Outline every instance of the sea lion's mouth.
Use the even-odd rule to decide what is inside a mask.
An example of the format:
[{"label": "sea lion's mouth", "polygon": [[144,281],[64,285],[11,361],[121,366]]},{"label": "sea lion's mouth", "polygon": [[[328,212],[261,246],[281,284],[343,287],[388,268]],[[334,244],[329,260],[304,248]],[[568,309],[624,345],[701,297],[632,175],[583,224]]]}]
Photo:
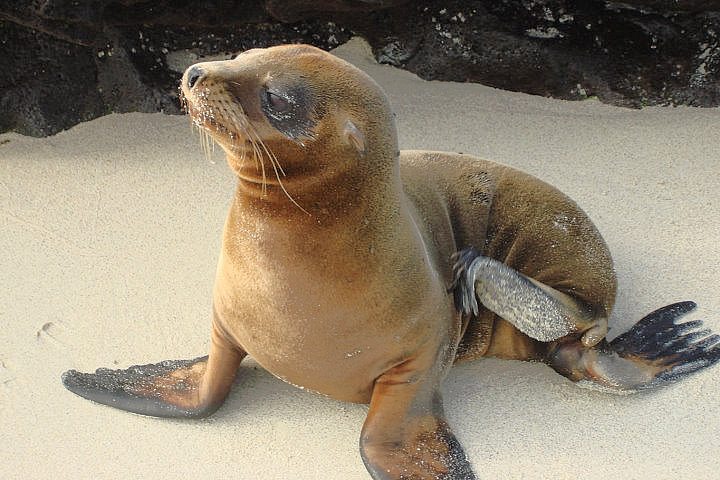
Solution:
[{"label": "sea lion's mouth", "polygon": [[243,112],[229,112],[227,108],[217,105],[205,95],[198,98],[189,98],[183,93],[183,105],[192,122],[199,130],[234,154],[239,154],[252,149],[253,142],[248,130],[248,122]]},{"label": "sea lion's mouth", "polygon": [[221,113],[216,110],[208,101],[197,101],[184,97],[185,108],[193,124],[197,127],[205,130],[209,133],[229,136],[233,133],[223,120]]}]

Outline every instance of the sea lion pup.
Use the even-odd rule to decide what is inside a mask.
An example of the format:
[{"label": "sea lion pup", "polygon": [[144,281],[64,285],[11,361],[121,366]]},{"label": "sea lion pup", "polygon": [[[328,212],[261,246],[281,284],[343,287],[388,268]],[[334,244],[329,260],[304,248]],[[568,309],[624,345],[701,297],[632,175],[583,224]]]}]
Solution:
[{"label": "sea lion pup", "polygon": [[203,417],[217,410],[230,390],[240,362],[249,354],[275,376],[344,401],[370,403],[360,440],[361,455],[373,479],[471,479],[476,477],[444,414],[440,384],[454,362],[486,356],[543,361],[571,380],[621,393],[665,384],[720,360],[720,337],[698,330],[700,322],[674,323],[695,306],[688,301],[653,312],[611,343],[604,340],[617,286],[608,249],[593,224],[572,200],[547,184],[511,168],[459,154],[398,150],[396,130],[387,98],[379,86],[359,69],[314,47],[296,45],[246,51],[233,60],[195,64],[184,73],[182,89],[191,119],[224,148],[230,166],[238,176],[237,190],[226,221],[217,272],[209,356],[186,361],[170,361],[118,370],[101,369],[92,374],[69,371],[62,376],[65,387],[86,398],[139,414],[173,417]]}]

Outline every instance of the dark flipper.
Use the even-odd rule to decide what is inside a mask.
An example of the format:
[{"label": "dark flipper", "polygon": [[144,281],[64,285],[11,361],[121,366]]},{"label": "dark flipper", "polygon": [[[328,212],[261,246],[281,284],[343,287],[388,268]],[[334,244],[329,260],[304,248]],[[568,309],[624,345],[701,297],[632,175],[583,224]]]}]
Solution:
[{"label": "dark flipper", "polygon": [[198,418],[208,416],[218,409],[229,392],[234,380],[238,366],[246,353],[228,342],[223,335],[214,328],[209,355],[191,360],[164,361],[156,364],[140,365],[121,370],[99,369],[94,373],[83,373],[73,370],[66,372],[62,375],[62,381],[66,388],[78,395],[98,403],[139,414],[162,417],[175,417]]},{"label": "dark flipper", "polygon": [[665,306],[647,315],[626,332],[609,343],[609,349],[622,357],[640,364],[651,366],[658,371],[653,380],[645,388],[653,387],[660,384],[673,382],[699,370],[709,367],[720,361],[720,335],[714,334],[708,329],[699,330],[703,322],[698,320],[681,323],[677,323],[678,319],[696,308],[696,303],[687,301]]},{"label": "dark flipper", "polygon": [[720,335],[712,334],[709,329],[701,330],[702,321],[676,322],[680,318],[697,307],[693,302],[680,302],[659,309],[644,317],[629,330],[608,343],[604,341],[595,348],[587,349],[577,342],[559,342],[550,349],[547,362],[560,373],[575,381],[589,386],[588,382],[619,393],[628,393],[653,388],[671,383],[700,370],[711,366],[720,361]]},{"label": "dark flipper", "polygon": [[165,361],[155,364],[133,366],[123,370],[97,369],[95,373],[83,373],[73,370],[65,372],[61,377],[66,388],[80,396],[96,402],[139,414],[162,417],[202,417],[213,413],[207,407],[199,408],[199,384],[206,367],[208,356],[191,360]]},{"label": "dark flipper", "polygon": [[[437,422],[436,418],[427,417],[423,419],[418,419],[418,424],[424,423],[422,432],[419,427],[411,426],[418,430],[415,435],[409,434],[404,442],[391,441],[381,445],[371,445],[361,444],[361,455],[367,469],[373,479],[378,480],[477,480],[472,468],[460,443],[445,422]],[[427,429],[430,424],[433,429]]]},{"label": "dark flipper", "polygon": [[462,447],[449,426],[444,414],[442,398],[439,389],[440,380],[437,371],[428,370],[439,360],[431,358],[435,353],[428,349],[429,354],[405,362],[387,371],[376,380],[366,421],[363,427],[360,444],[362,458],[373,479],[380,480],[475,480],[476,477]]}]

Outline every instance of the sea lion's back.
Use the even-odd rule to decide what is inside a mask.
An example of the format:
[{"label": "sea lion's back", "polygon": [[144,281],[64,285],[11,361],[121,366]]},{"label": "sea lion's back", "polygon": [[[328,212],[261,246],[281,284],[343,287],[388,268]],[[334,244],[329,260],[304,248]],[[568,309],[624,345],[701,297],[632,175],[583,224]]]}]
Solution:
[{"label": "sea lion's back", "polygon": [[564,285],[572,285],[572,294],[591,305],[600,305],[609,312],[614,301],[616,282],[610,253],[599,232],[587,215],[573,200],[552,185],[517,169],[468,155],[444,152],[402,151],[400,155],[401,174],[406,193],[418,210],[419,221],[431,234],[435,244],[428,248],[434,250],[443,271],[451,268],[449,255],[468,247],[475,247],[485,256],[501,261],[525,275],[564,291]]},{"label": "sea lion's back", "polygon": [[[432,236],[436,241],[436,247],[444,258],[469,245],[480,247],[484,244],[492,202],[496,194],[499,181],[507,167],[468,155],[446,152],[409,150],[400,152],[400,170],[405,192],[415,205],[422,224],[432,232]],[[438,236],[442,237],[442,242],[438,243]]]}]

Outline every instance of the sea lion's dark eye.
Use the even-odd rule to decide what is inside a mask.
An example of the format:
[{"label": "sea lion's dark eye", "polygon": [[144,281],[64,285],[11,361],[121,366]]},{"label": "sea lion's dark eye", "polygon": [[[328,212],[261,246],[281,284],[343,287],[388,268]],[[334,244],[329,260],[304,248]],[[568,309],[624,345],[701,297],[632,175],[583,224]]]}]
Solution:
[{"label": "sea lion's dark eye", "polygon": [[260,107],[269,124],[287,137],[294,140],[300,137],[306,137],[311,135],[311,131],[315,124],[314,117],[313,100],[308,87],[303,84],[294,84],[286,82],[272,86],[263,86],[259,92]]},{"label": "sea lion's dark eye", "polygon": [[266,96],[268,105],[276,112],[280,113],[288,111],[290,108],[290,102],[286,99],[277,94],[270,91],[266,91]]}]

